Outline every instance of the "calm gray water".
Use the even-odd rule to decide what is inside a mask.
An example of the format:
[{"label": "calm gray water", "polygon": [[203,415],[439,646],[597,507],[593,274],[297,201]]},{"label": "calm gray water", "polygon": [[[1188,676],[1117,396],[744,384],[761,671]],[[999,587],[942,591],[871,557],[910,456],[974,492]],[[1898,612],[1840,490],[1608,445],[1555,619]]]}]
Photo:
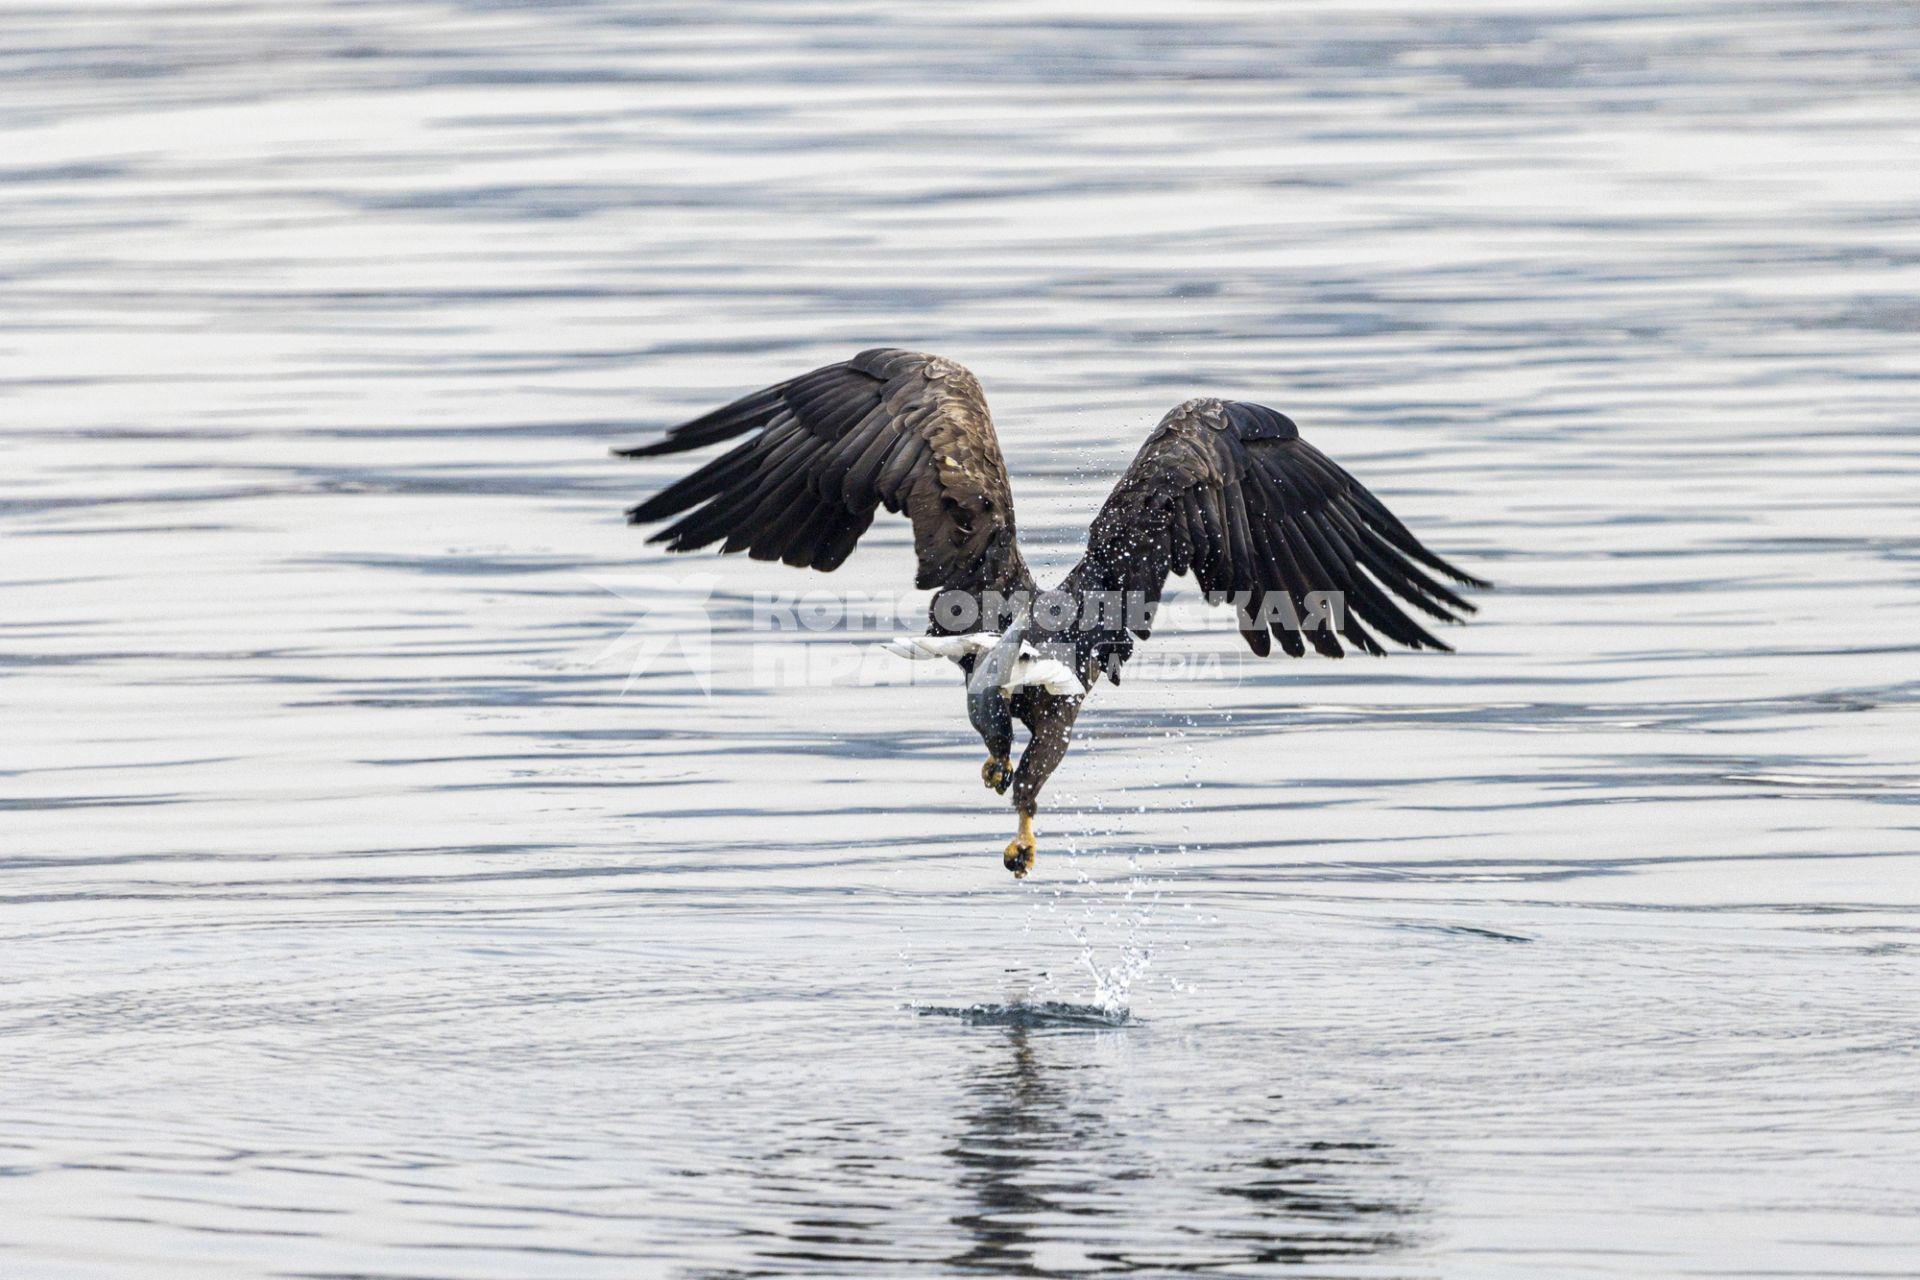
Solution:
[{"label": "calm gray water", "polygon": [[[1894,1276],[1920,1272],[1920,432],[1920,20],[1909,3],[1472,3],[1096,5],[309,3],[305,1],[0,7],[0,1273],[12,1277],[726,1277],[756,1275]],[[1160,412],[1191,393],[1233,394],[1281,406],[1446,553],[1501,584],[1454,654],[1228,665],[1099,693],[1042,818],[1040,873],[1017,884],[999,866],[1010,814],[978,786],[979,751],[953,688],[771,687],[755,680],[747,604],[759,590],[899,588],[911,572],[905,527],[881,526],[834,580],[734,560],[668,561],[619,518],[676,467],[612,462],[605,450],[763,383],[883,342],[941,351],[978,371],[997,410],[1031,559],[1063,569],[1109,482]],[[622,579],[718,582],[711,695],[674,659],[629,678]]]}]

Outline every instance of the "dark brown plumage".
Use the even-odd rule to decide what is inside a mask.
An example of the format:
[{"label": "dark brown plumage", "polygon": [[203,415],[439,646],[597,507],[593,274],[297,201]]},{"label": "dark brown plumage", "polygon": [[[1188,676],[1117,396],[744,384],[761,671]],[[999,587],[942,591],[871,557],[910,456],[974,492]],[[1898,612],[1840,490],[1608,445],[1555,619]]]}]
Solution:
[{"label": "dark brown plumage", "polygon": [[[1304,654],[1303,638],[1328,658],[1343,656],[1334,626],[1288,627],[1281,618],[1307,619],[1309,594],[1334,591],[1345,597],[1344,621],[1337,634],[1370,655],[1386,652],[1368,627],[1409,648],[1449,649],[1398,606],[1395,594],[1434,618],[1455,623],[1475,608],[1422,570],[1421,564],[1468,586],[1487,587],[1426,549],[1370,491],[1304,439],[1288,417],[1264,406],[1202,397],[1176,406],[1156,427],[1092,523],[1087,551],[1062,585],[1068,591],[1139,591],[1157,603],[1169,574],[1191,574],[1207,593],[1246,593],[1250,615],[1275,614],[1271,627],[1241,631],[1253,653],[1265,657],[1276,638],[1290,657]],[[1132,648],[1124,635],[1109,635],[1106,649],[1123,661]],[[1266,596],[1284,593],[1292,611],[1266,610]]]},{"label": "dark brown plumage", "polygon": [[[1031,598],[1036,587],[1017,546],[1011,487],[984,397],[971,372],[938,356],[877,348],[765,389],[675,428],[654,443],[615,452],[638,458],[687,450],[753,433],[749,439],[627,512],[632,524],[679,518],[650,538],[679,553],[709,546],[829,572],[846,560],[880,507],[909,516],[917,560],[915,586],[982,597]],[[1488,585],[1430,552],[1366,487],[1304,440],[1288,417],[1263,405],[1196,398],[1177,406],[1157,425],[1093,521],[1086,552],[1057,590],[1079,601],[1118,592],[1157,606],[1169,574],[1190,574],[1211,597],[1230,597],[1242,609],[1241,634],[1254,653],[1267,657],[1276,639],[1288,655],[1343,656],[1341,640],[1369,654],[1385,653],[1380,637],[1410,648],[1447,649],[1399,603],[1437,619],[1457,622],[1474,607],[1432,575],[1477,588]],[[1115,684],[1136,640],[1148,638],[1150,619],[1094,617],[1088,608],[1061,631],[1042,635],[1031,612],[956,627],[935,619],[930,636],[1006,629],[994,647],[955,656],[969,677],[969,714],[990,750],[982,779],[999,792],[1012,785],[1021,828],[1004,859],[1017,876],[1032,868],[1035,850],[1031,826],[1039,792],[1066,752],[1084,693],[1060,694],[1032,683],[982,688],[984,671],[997,680],[1024,645],[1050,646],[1088,690],[1103,673]],[[1016,770],[1008,770],[1013,718],[1027,724],[1031,738]],[[1314,609],[1322,592],[1344,601],[1343,617]]]},{"label": "dark brown plumage", "polygon": [[646,523],[693,511],[650,539],[687,552],[726,539],[721,550],[831,572],[848,557],[880,506],[910,516],[919,566],[915,586],[974,591],[1032,586],[1016,545],[1011,489],[984,396],[972,372],[953,362],[908,351],[876,349],[776,385],[673,429],[653,444],[615,451],[619,456],[640,457],[698,448],[756,430],[760,433],[628,512],[629,523]]}]

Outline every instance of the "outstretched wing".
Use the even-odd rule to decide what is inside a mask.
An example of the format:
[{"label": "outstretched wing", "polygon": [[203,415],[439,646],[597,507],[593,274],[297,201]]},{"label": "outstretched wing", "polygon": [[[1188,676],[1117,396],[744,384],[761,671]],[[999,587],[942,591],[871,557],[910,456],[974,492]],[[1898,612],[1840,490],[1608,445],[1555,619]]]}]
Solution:
[{"label": "outstretched wing", "polygon": [[[1366,653],[1386,651],[1370,629],[1408,648],[1448,648],[1406,613],[1399,600],[1437,619],[1457,621],[1474,607],[1421,568],[1470,586],[1488,586],[1432,553],[1363,485],[1301,437],[1289,417],[1260,405],[1198,398],[1175,408],[1155,428],[1093,522],[1087,553],[1068,578],[1073,589],[1139,592],[1150,606],[1157,604],[1168,574],[1190,573],[1207,593],[1245,594],[1252,618],[1271,617],[1269,625],[1241,630],[1256,655],[1268,655],[1274,639],[1293,657],[1305,653],[1302,637],[1322,654],[1337,658],[1344,653],[1331,625],[1293,626],[1316,617],[1306,598],[1311,592],[1341,593],[1345,609],[1327,611],[1327,621],[1343,612],[1338,634]],[[1090,638],[1114,677],[1132,645],[1125,631]]]},{"label": "outstretched wing", "polygon": [[723,541],[721,551],[830,572],[848,557],[880,506],[909,515],[918,559],[916,586],[980,591],[1025,586],[1028,574],[1017,549],[1010,483],[984,397],[975,376],[961,365],[938,357],[904,350],[875,349],[763,390],[673,429],[655,443],[615,451],[618,456],[641,457],[690,450],[752,432],[749,439],[627,512],[631,524],[681,517],[649,538],[681,553]]}]

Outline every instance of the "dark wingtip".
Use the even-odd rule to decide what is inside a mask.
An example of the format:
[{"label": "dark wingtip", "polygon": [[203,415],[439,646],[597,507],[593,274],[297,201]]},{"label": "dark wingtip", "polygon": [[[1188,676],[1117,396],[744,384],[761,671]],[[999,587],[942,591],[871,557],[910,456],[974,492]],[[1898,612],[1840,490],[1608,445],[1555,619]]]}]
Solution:
[{"label": "dark wingtip", "polygon": [[661,440],[653,443],[622,448],[614,447],[609,450],[611,456],[632,458],[656,455],[672,451],[674,447],[672,440]]},{"label": "dark wingtip", "polygon": [[677,508],[669,501],[662,500],[670,498],[671,490],[656,495],[626,510],[627,523],[635,525],[651,523],[677,513]]},{"label": "dark wingtip", "polygon": [[[1416,557],[1454,582],[1474,589],[1492,589],[1493,584],[1489,581],[1468,573],[1433,552],[1415,539],[1414,543],[1418,550]],[[1457,602],[1464,605],[1464,601]]]},{"label": "dark wingtip", "polygon": [[[626,509],[625,514],[625,523],[630,526],[641,526],[655,523],[664,518],[647,510],[650,502]],[[671,526],[653,532],[646,540],[650,543],[662,542],[676,535],[676,530]]]}]

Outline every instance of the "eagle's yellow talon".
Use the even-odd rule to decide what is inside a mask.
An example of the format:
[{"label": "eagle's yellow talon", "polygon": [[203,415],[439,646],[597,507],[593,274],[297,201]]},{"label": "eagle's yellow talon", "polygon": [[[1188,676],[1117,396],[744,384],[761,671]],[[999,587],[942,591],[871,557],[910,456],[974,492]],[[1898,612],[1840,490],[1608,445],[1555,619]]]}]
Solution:
[{"label": "eagle's yellow talon", "polygon": [[1004,793],[1012,781],[1013,771],[1008,760],[1002,757],[991,757],[982,765],[981,774],[984,785],[998,793]]},{"label": "eagle's yellow talon", "polygon": [[1037,844],[1033,834],[1031,817],[1023,814],[1020,819],[1018,835],[1008,845],[1003,855],[1003,863],[1016,879],[1023,879],[1033,868],[1037,861]]}]

